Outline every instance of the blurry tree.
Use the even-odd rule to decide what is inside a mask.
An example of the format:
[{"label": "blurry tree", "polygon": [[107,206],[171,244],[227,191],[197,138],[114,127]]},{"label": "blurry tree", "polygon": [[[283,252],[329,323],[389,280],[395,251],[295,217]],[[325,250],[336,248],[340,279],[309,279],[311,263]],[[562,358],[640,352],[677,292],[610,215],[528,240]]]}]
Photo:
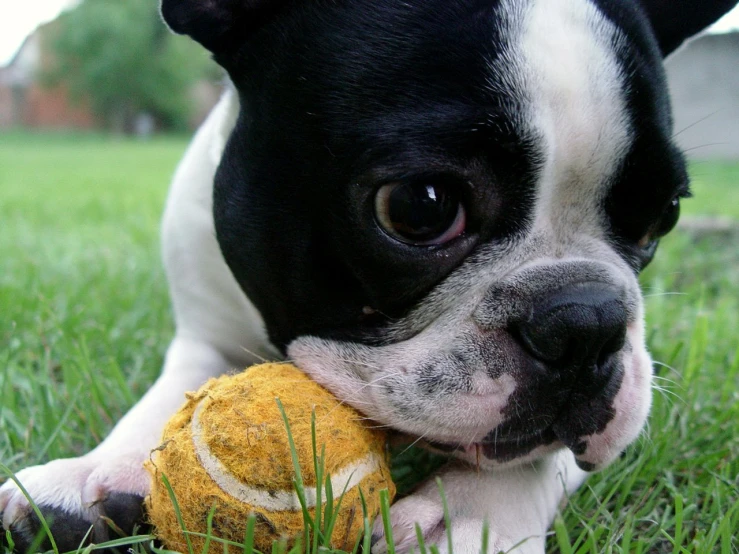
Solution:
[{"label": "blurry tree", "polygon": [[186,126],[192,107],[188,96],[192,86],[197,80],[218,78],[219,71],[202,47],[184,37],[173,35],[162,22],[159,13],[158,0],[83,0],[77,7],[61,15],[49,37],[48,45],[52,53],[44,79],[52,84],[65,84],[74,98],[89,98],[96,114],[104,120],[111,129],[121,132],[131,131],[134,118],[141,113],[151,114],[161,126],[169,128],[182,128]]}]

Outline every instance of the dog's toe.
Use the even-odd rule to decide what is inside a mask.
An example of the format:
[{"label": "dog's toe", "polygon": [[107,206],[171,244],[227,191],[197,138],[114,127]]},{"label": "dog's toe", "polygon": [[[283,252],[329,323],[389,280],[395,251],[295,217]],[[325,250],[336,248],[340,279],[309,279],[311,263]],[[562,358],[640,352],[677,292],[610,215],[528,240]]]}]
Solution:
[{"label": "dog's toe", "polygon": [[[111,493],[107,499],[82,514],[70,512],[59,508],[42,505],[38,506],[59,551],[73,551],[92,543],[98,544],[120,537],[130,536],[144,521],[143,497],[125,493]],[[15,519],[7,528],[10,532],[15,552],[21,553],[52,549],[52,543],[38,515],[32,509],[29,513],[17,514]]]},{"label": "dog's toe", "polygon": [[[72,551],[93,541],[95,533],[90,522],[79,516],[54,507],[38,506],[52,534],[56,546],[59,551]],[[15,551],[19,553],[28,553],[52,549],[52,544],[37,514],[32,511],[30,513],[16,519],[9,527]]]},{"label": "dog's toe", "polygon": [[127,493],[111,493],[103,503],[102,508],[103,515],[111,520],[115,525],[120,533],[126,536],[132,535],[137,525],[140,527],[145,520],[144,503],[144,497],[139,495]]},{"label": "dog's toe", "polygon": [[[143,500],[148,491],[148,474],[143,468],[141,459],[132,455],[119,458],[112,463],[101,463],[85,458],[59,460],[20,471],[17,476],[28,494],[35,502],[48,526],[58,550],[63,551],[76,550],[82,545],[103,542],[131,534],[145,522]],[[41,521],[23,492],[12,480],[0,486],[0,530],[9,530],[16,553],[51,548],[52,544]]]},{"label": "dog's toe", "polygon": [[[426,541],[433,542],[442,536],[444,528],[443,517],[443,508],[441,504],[421,495],[412,495],[399,501],[391,507],[389,524],[392,532],[395,551],[399,553],[407,552],[417,546],[416,525]],[[373,528],[372,539],[372,554],[385,554],[388,550],[383,521],[381,516],[377,517]]]}]

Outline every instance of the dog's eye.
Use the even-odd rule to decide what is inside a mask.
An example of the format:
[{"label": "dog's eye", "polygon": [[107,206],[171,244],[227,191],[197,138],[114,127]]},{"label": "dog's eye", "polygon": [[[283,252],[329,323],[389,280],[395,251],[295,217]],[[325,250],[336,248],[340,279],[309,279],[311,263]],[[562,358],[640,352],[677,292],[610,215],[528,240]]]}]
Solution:
[{"label": "dog's eye", "polygon": [[661,238],[670,232],[676,226],[680,213],[680,197],[675,197],[671,201],[661,219],[651,234],[656,238]]},{"label": "dog's eye", "polygon": [[645,248],[653,242],[669,233],[675,226],[679,218],[680,212],[680,197],[676,196],[672,200],[660,218],[639,241],[639,246]]},{"label": "dog's eye", "polygon": [[425,182],[394,182],[382,186],[377,192],[375,199],[375,216],[380,226],[390,235],[400,241],[416,245],[429,245],[446,243],[464,232],[466,221],[465,211],[459,194],[450,186]]}]

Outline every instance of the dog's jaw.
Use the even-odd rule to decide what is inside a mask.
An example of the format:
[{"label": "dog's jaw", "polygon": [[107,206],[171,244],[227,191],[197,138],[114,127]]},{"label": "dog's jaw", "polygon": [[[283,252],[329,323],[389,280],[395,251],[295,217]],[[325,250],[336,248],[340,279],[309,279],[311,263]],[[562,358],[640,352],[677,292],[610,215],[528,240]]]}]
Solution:
[{"label": "dog's jaw", "polygon": [[[380,423],[418,438],[434,447],[454,451],[456,456],[483,467],[495,467],[526,462],[565,446],[572,449],[582,467],[593,471],[610,463],[642,430],[651,402],[651,361],[644,344],[642,315],[637,283],[622,261],[619,265],[581,261],[529,265],[496,281],[493,270],[479,270],[473,278],[464,266],[441,289],[455,291],[454,277],[463,282],[477,281],[478,286],[457,295],[458,303],[453,309],[434,316],[419,330],[419,319],[409,318],[416,330],[404,339],[377,347],[304,336],[292,342],[288,350],[289,358],[337,396]],[[594,388],[588,372],[562,377],[531,356],[507,330],[508,323],[528,311],[532,301],[556,281],[605,278],[620,265],[623,270],[616,282],[629,291],[631,310],[623,349],[613,356],[605,383]],[[500,290],[505,292],[506,305],[492,305]],[[480,311],[489,315],[483,321]]]}]

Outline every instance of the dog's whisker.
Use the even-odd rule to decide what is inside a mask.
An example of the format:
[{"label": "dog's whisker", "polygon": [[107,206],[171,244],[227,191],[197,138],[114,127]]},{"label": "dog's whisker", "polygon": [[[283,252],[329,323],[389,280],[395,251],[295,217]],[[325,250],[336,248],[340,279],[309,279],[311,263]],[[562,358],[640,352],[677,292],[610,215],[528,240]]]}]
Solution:
[{"label": "dog's whisker", "polygon": [[[663,362],[657,360],[653,360],[653,364],[667,369],[674,373],[679,374],[679,371],[674,367],[670,365]],[[655,375],[653,375],[653,379],[654,378],[668,379],[666,377]]]},{"label": "dog's whisker", "polygon": [[380,430],[393,429],[392,425],[386,424],[380,424],[376,425],[364,425],[365,428],[372,430]]},{"label": "dog's whisker", "polygon": [[351,393],[347,399],[340,399],[337,405],[328,412],[324,417],[328,417],[333,411],[341,406],[348,404],[350,400],[352,405],[357,404],[368,406],[372,406],[372,403],[357,399],[357,396],[368,387],[374,385],[381,380],[393,377],[402,374],[399,372],[381,376],[369,382],[365,383],[359,388],[351,392]]},{"label": "dog's whisker", "polygon": [[408,446],[399,453],[398,456],[400,456],[407,452],[419,442],[425,438],[428,434],[428,432],[425,432],[408,445]]},{"label": "dog's whisker", "polygon": [[676,380],[661,376],[657,375],[653,375],[652,379],[656,380],[663,381],[679,389],[684,390],[685,388],[681,383]]},{"label": "dog's whisker", "polygon": [[256,359],[263,363],[269,362],[270,360],[243,346],[239,346],[240,349]]},{"label": "dog's whisker", "polygon": [[693,123],[689,124],[673,134],[671,139],[674,139],[683,133],[692,128],[702,123],[718,114],[722,109],[718,109],[693,122]]},{"label": "dog's whisker", "polygon": [[713,143],[706,143],[692,147],[683,149],[683,152],[686,153],[690,152],[704,148],[706,148],[714,146],[724,146],[728,143],[724,142],[715,142]]},{"label": "dog's whisker", "polygon": [[652,390],[656,391],[662,395],[665,399],[669,400],[674,399],[678,400],[684,404],[687,402],[678,394],[673,391],[663,387],[658,386],[653,384],[652,386]]},{"label": "dog's whisker", "polygon": [[687,293],[679,292],[661,292],[657,293],[644,294],[643,297],[644,298],[660,297],[665,296],[685,296],[689,295]]},{"label": "dog's whisker", "polygon": [[[393,427],[389,424],[385,424],[380,422],[372,418],[359,415],[361,416],[353,418],[352,417],[352,421],[362,424],[364,428],[371,429],[389,429]],[[367,423],[371,423],[371,425],[365,424]]]}]

